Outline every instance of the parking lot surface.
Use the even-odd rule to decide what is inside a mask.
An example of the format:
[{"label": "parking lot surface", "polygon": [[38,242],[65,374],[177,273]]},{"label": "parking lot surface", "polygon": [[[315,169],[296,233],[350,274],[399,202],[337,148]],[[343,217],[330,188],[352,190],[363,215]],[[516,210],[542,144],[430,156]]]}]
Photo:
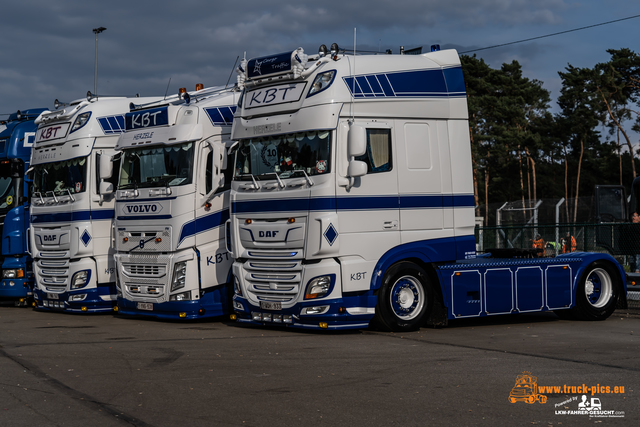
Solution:
[{"label": "parking lot surface", "polygon": [[561,321],[552,313],[452,321],[448,327],[398,334],[367,330],[348,332],[309,332],[241,326],[229,321],[183,322],[161,322],[106,315],[70,315],[40,312],[3,305],[0,309],[0,426],[292,426],[525,425],[640,425],[640,404],[637,393],[640,376],[640,317],[617,312],[604,322]]}]

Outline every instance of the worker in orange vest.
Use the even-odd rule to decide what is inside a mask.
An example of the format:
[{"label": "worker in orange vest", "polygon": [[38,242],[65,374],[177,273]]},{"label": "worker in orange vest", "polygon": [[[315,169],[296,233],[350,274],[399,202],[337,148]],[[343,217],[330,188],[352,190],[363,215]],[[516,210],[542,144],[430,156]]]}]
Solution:
[{"label": "worker in orange vest", "polygon": [[535,249],[537,249],[536,254],[539,257],[545,256],[544,255],[545,242],[541,235],[536,233],[535,238],[533,241],[533,246],[531,246]]},{"label": "worker in orange vest", "polygon": [[562,253],[567,253],[576,251],[577,246],[575,238],[569,233],[567,233],[565,239],[563,239],[563,249]]}]

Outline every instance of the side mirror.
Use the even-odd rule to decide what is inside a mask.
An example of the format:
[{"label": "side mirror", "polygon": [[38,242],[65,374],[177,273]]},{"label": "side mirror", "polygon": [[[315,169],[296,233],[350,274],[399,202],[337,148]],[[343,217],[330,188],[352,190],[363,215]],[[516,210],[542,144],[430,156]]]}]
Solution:
[{"label": "side mirror", "polygon": [[114,192],[113,185],[111,182],[103,181],[101,181],[99,187],[99,194],[102,196],[110,195]]},{"label": "side mirror", "polygon": [[357,160],[353,160],[349,162],[347,172],[349,177],[353,178],[356,177],[360,177],[366,175],[368,168],[366,163],[362,161]]},{"label": "side mirror", "polygon": [[99,165],[100,179],[104,180],[111,179],[113,172],[113,161],[112,157],[105,154],[100,154],[99,159]]},{"label": "side mirror", "polygon": [[359,125],[352,124],[349,129],[348,133],[347,142],[347,153],[349,158],[364,155],[366,152],[366,132],[365,128]]}]

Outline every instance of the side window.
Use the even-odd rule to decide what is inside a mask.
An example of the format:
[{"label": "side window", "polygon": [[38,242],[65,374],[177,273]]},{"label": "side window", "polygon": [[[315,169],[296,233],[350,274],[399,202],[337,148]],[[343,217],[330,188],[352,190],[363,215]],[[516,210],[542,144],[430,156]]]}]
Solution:
[{"label": "side window", "polygon": [[[214,152],[210,151],[207,156],[206,167],[206,179],[205,194],[209,194],[212,189],[212,184],[213,164],[212,166],[213,158],[213,153]],[[233,166],[231,161],[227,161],[227,168],[222,170],[223,175],[225,179],[223,187],[217,189],[215,193],[223,192],[230,189],[233,176]]]},{"label": "side window", "polygon": [[210,150],[207,156],[206,164],[205,185],[205,194],[209,194],[209,193],[212,189],[212,181],[213,167],[212,163],[213,159],[213,151]]},{"label": "side window", "polygon": [[367,174],[383,172],[392,170],[391,129],[367,129],[367,151],[364,155],[356,157],[356,160],[364,161],[367,165]]}]

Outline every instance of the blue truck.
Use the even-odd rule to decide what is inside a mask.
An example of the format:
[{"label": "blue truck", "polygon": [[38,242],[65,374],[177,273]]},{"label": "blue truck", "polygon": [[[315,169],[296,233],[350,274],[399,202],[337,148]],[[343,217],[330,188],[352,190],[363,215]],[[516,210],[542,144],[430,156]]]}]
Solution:
[{"label": "blue truck", "polygon": [[13,300],[18,305],[28,305],[32,292],[33,275],[31,264],[32,260],[27,250],[27,230],[29,226],[29,214],[30,188],[31,182],[25,175],[30,163],[31,149],[34,142],[37,126],[33,122],[45,109],[40,108],[21,111],[8,115],[7,119],[0,121],[0,232],[2,239],[0,259],[2,264],[2,275],[0,289],[0,300]]}]

